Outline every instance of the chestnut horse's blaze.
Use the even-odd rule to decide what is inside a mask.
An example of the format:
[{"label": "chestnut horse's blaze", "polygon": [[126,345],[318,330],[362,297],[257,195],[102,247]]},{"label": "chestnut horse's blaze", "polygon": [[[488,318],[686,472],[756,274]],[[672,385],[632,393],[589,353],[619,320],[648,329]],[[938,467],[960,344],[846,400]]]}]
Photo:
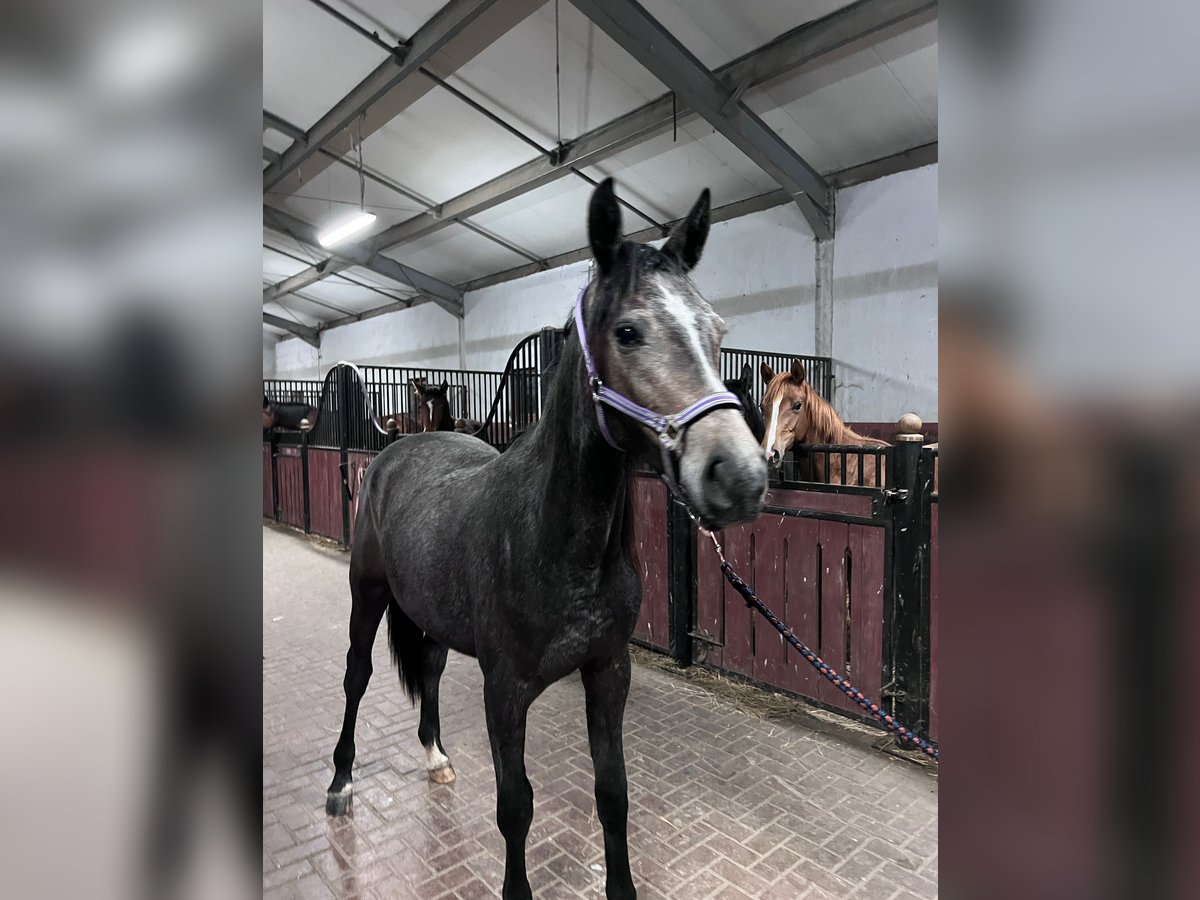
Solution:
[{"label": "chestnut horse's blaze", "polygon": [[[849,428],[838,415],[830,403],[821,396],[807,379],[804,366],[795,358],[789,371],[777,373],[765,362],[761,364],[761,375],[767,386],[761,405],[766,431],[761,446],[770,465],[777,469],[784,457],[793,446],[809,444],[833,444],[878,447],[889,446],[886,442],[864,436]],[[863,457],[861,477],[858,456],[818,453],[813,456],[811,479],[820,483],[877,485],[877,457],[873,455]],[[878,484],[884,484],[884,478],[878,477]]]}]

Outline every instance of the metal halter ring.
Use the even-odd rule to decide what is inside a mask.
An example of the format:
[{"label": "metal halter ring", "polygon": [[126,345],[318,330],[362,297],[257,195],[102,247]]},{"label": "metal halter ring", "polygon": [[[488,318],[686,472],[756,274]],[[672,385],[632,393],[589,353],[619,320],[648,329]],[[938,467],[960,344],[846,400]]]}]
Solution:
[{"label": "metal halter ring", "polygon": [[659,433],[659,439],[662,446],[669,451],[673,451],[677,449],[684,432],[684,426],[679,425],[674,417],[667,417],[664,421],[662,429]]}]

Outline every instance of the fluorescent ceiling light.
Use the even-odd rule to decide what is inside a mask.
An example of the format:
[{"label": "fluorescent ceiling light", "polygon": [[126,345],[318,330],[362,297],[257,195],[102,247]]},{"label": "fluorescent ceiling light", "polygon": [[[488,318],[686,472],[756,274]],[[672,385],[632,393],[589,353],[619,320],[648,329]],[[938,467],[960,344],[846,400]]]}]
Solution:
[{"label": "fluorescent ceiling light", "polygon": [[324,247],[329,247],[362,230],[376,221],[376,214],[363,211],[351,219],[336,227],[326,231],[318,235],[318,242]]}]

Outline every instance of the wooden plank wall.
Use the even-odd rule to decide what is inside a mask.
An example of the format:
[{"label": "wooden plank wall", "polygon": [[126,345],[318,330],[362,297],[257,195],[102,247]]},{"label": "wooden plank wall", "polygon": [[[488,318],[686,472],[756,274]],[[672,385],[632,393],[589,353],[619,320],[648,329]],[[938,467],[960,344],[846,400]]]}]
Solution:
[{"label": "wooden plank wall", "polygon": [[280,521],[297,528],[304,529],[304,521],[303,471],[299,447],[280,447],[277,451],[276,464],[279,493],[279,507]]},{"label": "wooden plank wall", "polygon": [[308,475],[310,532],[344,543],[343,518],[344,490],[339,466],[340,454],[338,450],[310,448],[308,452]]},{"label": "wooden plank wall", "polygon": [[665,652],[669,644],[669,602],[667,544],[667,504],[666,487],[658,478],[636,477],[633,490],[634,538],[636,560],[642,583],[642,604],[633,637]]},{"label": "wooden plank wall", "polygon": [[930,607],[930,684],[929,738],[938,741],[938,711],[939,689],[938,661],[939,655],[938,610],[939,581],[938,574],[938,502],[930,503],[929,603]]},{"label": "wooden plank wall", "polygon": [[358,472],[365,469],[376,454],[372,453],[350,451],[348,455],[348,473],[351,495],[350,527],[349,542],[353,542],[356,526],[356,512],[359,488]]},{"label": "wooden plank wall", "polygon": [[[877,697],[882,681],[885,530],[882,526],[854,524],[766,512],[753,523],[724,531],[719,537],[732,567],[757,590],[761,598],[810,648],[864,692]],[[698,538],[697,627],[714,639],[704,662],[851,712],[858,709],[811,667],[760,614],[747,607],[741,596],[724,581],[712,543],[702,537]],[[856,514],[863,498],[813,494],[827,504],[841,499]],[[807,498],[777,496],[784,492],[772,491],[782,506],[810,506]]]},{"label": "wooden plank wall", "polygon": [[275,512],[272,479],[272,450],[270,442],[263,442],[263,516],[272,520],[275,516]]}]

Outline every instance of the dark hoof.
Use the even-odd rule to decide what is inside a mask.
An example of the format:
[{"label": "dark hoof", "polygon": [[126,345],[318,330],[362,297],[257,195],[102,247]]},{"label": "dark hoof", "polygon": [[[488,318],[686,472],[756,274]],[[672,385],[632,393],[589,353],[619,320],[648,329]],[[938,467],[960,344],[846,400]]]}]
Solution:
[{"label": "dark hoof", "polygon": [[353,794],[351,786],[347,785],[342,791],[338,792],[331,791],[327,793],[326,806],[325,805],[326,814],[332,816],[342,816],[347,814],[351,806]]}]

